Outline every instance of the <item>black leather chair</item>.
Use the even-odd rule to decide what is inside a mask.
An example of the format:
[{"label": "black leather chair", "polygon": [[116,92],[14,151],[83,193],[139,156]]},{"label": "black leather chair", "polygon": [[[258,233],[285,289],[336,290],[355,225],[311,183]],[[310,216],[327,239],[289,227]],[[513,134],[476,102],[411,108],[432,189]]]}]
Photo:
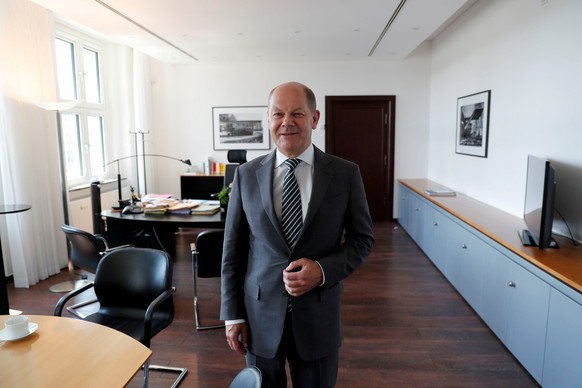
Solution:
[{"label": "black leather chair", "polygon": [[247,152],[247,150],[229,150],[227,153],[227,159],[229,163],[235,163],[242,164],[247,162],[246,156]]},{"label": "black leather chair", "polygon": [[230,384],[229,388],[260,388],[262,383],[262,376],[261,372],[259,368],[255,366],[249,366],[240,371]]},{"label": "black leather chair", "polygon": [[[173,270],[173,264],[168,254],[159,250],[144,248],[128,247],[115,250],[105,255],[98,265],[94,282],[71,292],[61,298],[55,308],[54,315],[60,316],[67,301],[79,293],[93,287],[100,305],[99,310],[95,313],[88,315],[84,320],[104,325],[124,333],[139,341],[146,346],[150,347],[152,338],[172,323],[174,316],[173,294],[176,288],[172,286]],[[151,365],[148,361],[144,367],[144,385],[147,387],[150,369],[180,373],[172,387],[176,387],[188,372],[188,368],[179,368]]]},{"label": "black leather chair", "polygon": [[[77,268],[88,272],[92,275],[94,275],[97,265],[103,254],[108,248],[107,240],[104,236],[97,234],[93,234],[72,226],[62,224],[61,228],[65,234],[67,239],[69,256],[69,271],[74,272]],[[57,284],[50,287],[50,291],[55,293],[64,292],[69,292],[85,285],[90,281],[88,273],[82,273],[79,278]]]},{"label": "black leather chair", "polygon": [[214,230],[206,230],[199,233],[196,239],[196,243],[191,243],[193,284],[194,292],[194,307],[196,330],[204,330],[224,327],[224,324],[202,325],[200,319],[198,298],[197,285],[197,278],[210,278],[221,277],[222,254],[223,249],[224,233],[224,229],[218,229]]},{"label": "black leather chair", "polygon": [[225,169],[223,185],[224,187],[228,187],[233,181],[235,172],[239,165],[239,164],[234,163],[230,163],[225,165]]},{"label": "black leather chair", "polygon": [[[50,287],[50,291],[55,293],[68,292],[82,287],[92,282],[97,266],[103,255],[109,248],[106,238],[98,234],[93,234],[69,225],[62,224],[61,228],[65,234],[67,239],[69,256],[69,269],[72,273],[76,270],[82,270],[80,278],[56,284]],[[90,300],[67,307],[68,311],[81,319],[83,317],[76,311],[77,309],[95,302],[97,300],[93,298]]]}]

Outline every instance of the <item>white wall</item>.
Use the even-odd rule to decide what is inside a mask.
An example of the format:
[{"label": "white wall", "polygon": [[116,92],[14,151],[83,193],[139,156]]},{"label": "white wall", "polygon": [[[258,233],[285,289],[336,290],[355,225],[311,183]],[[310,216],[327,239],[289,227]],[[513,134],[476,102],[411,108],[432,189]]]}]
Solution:
[{"label": "white wall", "polygon": [[[288,80],[302,81],[313,88],[324,118],[324,96],[329,95],[358,95],[375,94],[396,95],[396,137],[395,178],[429,178],[518,216],[522,215],[527,155],[532,154],[550,159],[558,171],[557,207],[567,219],[579,239],[582,235],[582,178],[582,131],[577,117],[582,101],[582,0],[550,0],[546,2],[530,0],[483,0],[478,2],[435,39],[432,46],[424,45],[402,62],[280,63],[218,65],[200,63],[189,66],[174,66],[152,61],[154,104],[154,131],[148,140],[155,142],[156,152],[191,159],[198,166],[209,156],[225,162],[226,151],[212,151],[212,106],[265,105],[268,93],[273,86]],[[489,153],[487,159],[455,154],[455,130],[457,97],[491,89]],[[153,190],[179,193],[179,173],[184,170],[179,164],[158,165]],[[314,136],[315,144],[324,149],[324,129],[318,128]],[[251,159],[268,151],[248,152]]]},{"label": "white wall", "polygon": [[[527,160],[528,154],[549,158],[557,169],[557,208],[566,218],[579,239],[582,235],[582,131],[579,114],[582,103],[582,2],[578,0],[548,0],[544,6],[541,1],[523,0],[492,0],[478,2],[433,42],[431,72],[431,96],[428,177],[466,194],[518,216],[522,216]],[[491,89],[489,154],[487,158],[472,157],[455,153],[456,102],[458,97],[478,92]]]},{"label": "white wall", "polygon": [[[152,60],[151,70],[153,79],[154,128],[149,140],[155,142],[156,152],[183,158],[190,158],[197,169],[210,156],[219,161],[226,161],[226,151],[213,151],[212,128],[212,106],[239,106],[266,105],[269,92],[275,86],[283,82],[294,80],[305,83],[314,90],[322,116],[319,127],[314,134],[314,144],[325,150],[325,96],[340,95],[396,95],[395,177],[427,177],[430,46],[418,48],[411,58],[403,62],[348,61],[340,63],[272,63],[219,65],[202,63],[189,66],[166,65]],[[150,179],[149,188],[179,195],[179,173],[185,169],[177,163],[168,163],[158,170],[155,179]],[[248,151],[249,159],[269,151]]]}]

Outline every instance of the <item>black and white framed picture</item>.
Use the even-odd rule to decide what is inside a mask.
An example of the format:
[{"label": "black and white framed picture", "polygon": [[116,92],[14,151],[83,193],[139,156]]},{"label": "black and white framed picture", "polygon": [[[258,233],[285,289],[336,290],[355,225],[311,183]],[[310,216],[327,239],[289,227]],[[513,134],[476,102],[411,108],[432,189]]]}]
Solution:
[{"label": "black and white framed picture", "polygon": [[456,153],[486,158],[488,150],[489,120],[489,112],[491,91],[490,90],[457,98],[457,106]]},{"label": "black and white framed picture", "polygon": [[246,106],[242,107],[213,107],[213,128],[214,150],[248,149],[255,150],[270,149],[270,138],[267,117],[267,106]]}]

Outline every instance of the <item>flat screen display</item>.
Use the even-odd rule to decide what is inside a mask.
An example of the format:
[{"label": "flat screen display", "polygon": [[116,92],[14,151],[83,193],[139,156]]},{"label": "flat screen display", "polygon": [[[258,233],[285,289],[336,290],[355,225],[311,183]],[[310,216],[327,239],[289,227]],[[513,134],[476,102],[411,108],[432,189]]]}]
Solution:
[{"label": "flat screen display", "polygon": [[555,244],[551,237],[552,233],[555,189],[556,184],[555,179],[555,173],[549,161],[530,155],[528,158],[527,171],[526,190],[524,208],[524,219],[527,229],[520,232],[524,245],[535,245],[541,248],[553,247]]}]

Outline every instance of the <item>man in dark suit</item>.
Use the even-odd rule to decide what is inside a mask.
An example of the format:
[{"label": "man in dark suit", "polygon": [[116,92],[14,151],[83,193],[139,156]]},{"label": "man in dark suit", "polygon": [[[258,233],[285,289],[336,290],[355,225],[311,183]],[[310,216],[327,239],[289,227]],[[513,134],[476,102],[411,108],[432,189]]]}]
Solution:
[{"label": "man in dark suit", "polygon": [[[262,370],[263,387],[287,387],[285,361],[289,362],[291,379],[294,387],[334,387],[337,377],[339,348],[341,344],[340,311],[340,297],[343,290],[342,281],[366,261],[374,243],[373,230],[361,175],[356,164],[325,153],[312,145],[311,135],[320,118],[313,92],[307,86],[292,81],[274,88],[269,97],[268,118],[270,133],[277,149],[265,156],[254,159],[240,166],[235,174],[226,221],[222,273],[221,319],[225,320],[227,342],[232,349],[247,357],[247,365],[256,365]],[[290,212],[286,198],[287,175],[297,178],[301,209],[296,232],[288,232],[284,214]],[[294,169],[287,166],[287,158],[296,159]],[[297,234],[294,239],[287,234]]]}]

